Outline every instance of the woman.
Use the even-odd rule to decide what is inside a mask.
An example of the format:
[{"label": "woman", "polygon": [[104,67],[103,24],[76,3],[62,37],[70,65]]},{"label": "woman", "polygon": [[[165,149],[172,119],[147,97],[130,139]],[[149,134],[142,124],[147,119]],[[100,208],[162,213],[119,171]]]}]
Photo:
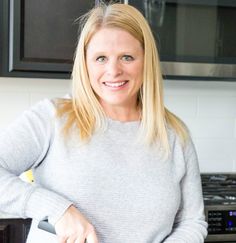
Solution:
[{"label": "woman", "polygon": [[[157,243],[161,242],[190,243],[204,242],[207,224],[204,220],[202,192],[196,153],[186,128],[181,121],[163,106],[162,79],[159,61],[154,39],[150,29],[143,16],[133,7],[123,4],[100,5],[89,12],[83,19],[84,23],[77,48],[72,76],[73,80],[72,97],[54,101],[44,100],[27,111],[0,136],[0,166],[1,209],[24,218],[29,217],[33,219],[27,242],[32,243],[44,242],[51,243],[57,242],[80,243],[86,239],[88,243]],[[47,219],[55,228],[57,236],[37,228],[38,220]],[[20,181],[17,176],[30,168],[33,170],[35,182],[33,185]]]}]

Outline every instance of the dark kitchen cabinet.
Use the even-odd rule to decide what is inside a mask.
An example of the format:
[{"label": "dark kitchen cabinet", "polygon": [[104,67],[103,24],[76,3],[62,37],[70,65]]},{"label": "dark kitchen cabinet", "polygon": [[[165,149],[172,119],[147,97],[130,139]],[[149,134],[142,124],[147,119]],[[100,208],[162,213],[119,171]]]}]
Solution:
[{"label": "dark kitchen cabinet", "polygon": [[25,243],[30,227],[31,223],[31,219],[0,219],[0,242],[3,243]]},{"label": "dark kitchen cabinet", "polygon": [[98,0],[45,0],[41,1],[35,0],[0,0],[0,76],[33,77],[58,78],[69,78],[72,67],[73,57],[76,46],[79,26],[75,20],[93,7]]}]

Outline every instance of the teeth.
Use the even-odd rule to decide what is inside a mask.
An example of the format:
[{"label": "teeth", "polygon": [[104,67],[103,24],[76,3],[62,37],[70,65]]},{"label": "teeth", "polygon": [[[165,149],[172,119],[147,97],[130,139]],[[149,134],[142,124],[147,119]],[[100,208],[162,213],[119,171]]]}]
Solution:
[{"label": "teeth", "polygon": [[119,87],[125,84],[126,82],[125,80],[124,82],[110,83],[105,82],[105,85],[111,87]]}]

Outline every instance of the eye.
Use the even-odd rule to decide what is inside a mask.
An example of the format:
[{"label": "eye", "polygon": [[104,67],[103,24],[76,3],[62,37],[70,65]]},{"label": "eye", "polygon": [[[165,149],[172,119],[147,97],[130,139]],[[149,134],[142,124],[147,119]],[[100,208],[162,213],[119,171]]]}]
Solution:
[{"label": "eye", "polygon": [[128,62],[135,60],[134,59],[132,56],[128,55],[124,55],[123,57],[122,55],[122,60]]},{"label": "eye", "polygon": [[106,61],[106,57],[104,56],[100,56],[96,58],[96,61],[100,63],[102,63]]}]

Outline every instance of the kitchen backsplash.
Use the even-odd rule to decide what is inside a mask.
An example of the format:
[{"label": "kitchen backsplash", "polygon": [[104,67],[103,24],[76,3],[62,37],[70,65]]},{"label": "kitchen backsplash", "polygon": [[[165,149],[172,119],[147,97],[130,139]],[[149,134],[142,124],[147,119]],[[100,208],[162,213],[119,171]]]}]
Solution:
[{"label": "kitchen backsplash", "polygon": [[[165,93],[165,100],[166,106],[183,120],[188,126],[192,134],[193,139],[195,143],[198,154],[200,167],[201,172],[236,172],[236,82],[221,82],[187,81],[169,81],[164,81]],[[26,109],[38,101],[46,97],[60,97],[69,92],[70,88],[70,80],[52,79],[0,78],[0,110],[1,114],[0,125],[0,130],[3,129]]]}]

